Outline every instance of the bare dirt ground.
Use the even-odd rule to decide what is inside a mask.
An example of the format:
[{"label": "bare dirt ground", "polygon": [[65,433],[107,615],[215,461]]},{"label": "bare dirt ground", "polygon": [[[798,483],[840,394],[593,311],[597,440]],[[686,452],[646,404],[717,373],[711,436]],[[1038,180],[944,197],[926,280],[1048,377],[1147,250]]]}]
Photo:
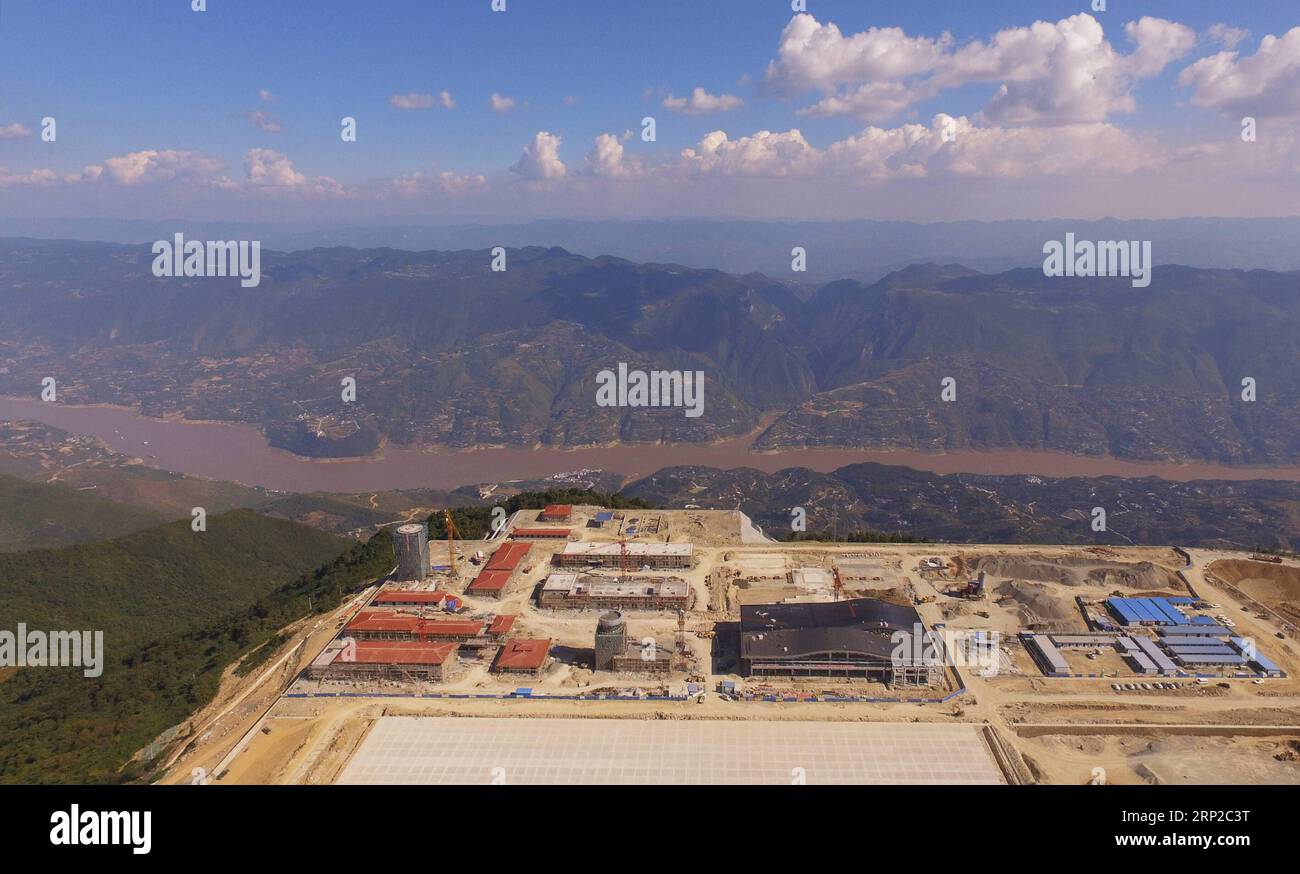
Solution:
[{"label": "bare dirt ground", "polygon": [[1165,736],[1161,737],[1117,736],[1082,736],[1059,734],[1019,740],[1022,754],[1043,783],[1082,784],[1091,782],[1099,776],[1108,784],[1170,783],[1175,784],[1300,784],[1300,763],[1277,759],[1294,753],[1294,745],[1300,744],[1296,735],[1278,738]]},{"label": "bare dirt ground", "polygon": [[376,590],[368,588],[333,612],[322,617],[305,620],[281,631],[288,639],[277,651],[244,677],[236,676],[234,664],[224,674],[216,696],[205,708],[193,715],[169,754],[163,757],[163,773],[158,783],[186,783],[215,773],[217,768],[239,743],[260,725],[262,715],[275,705],[288,685],[338,632],[338,624]]},{"label": "bare dirt ground", "polygon": [[1211,572],[1226,582],[1242,590],[1247,596],[1272,608],[1294,623],[1300,623],[1300,567],[1287,563],[1278,564],[1238,559],[1216,561],[1208,568]]},{"label": "bare dirt ground", "polygon": [[[1275,618],[1245,605],[1207,566],[1232,574],[1225,561],[1246,561],[1246,554],[1189,549],[1190,561],[1171,548],[1099,548],[985,545],[757,543],[740,513],[720,511],[627,511],[612,527],[587,527],[596,508],[574,508],[573,539],[611,542],[632,517],[661,517],[632,542],[694,542],[696,563],[690,571],[640,572],[685,577],[695,595],[685,632],[694,667],[665,679],[593,673],[588,662],[598,611],[542,610],[535,605],[533,591],[551,570],[550,556],[564,544],[538,541],[500,599],[465,597],[470,615],[515,614],[519,636],[550,637],[555,658],[540,678],[501,678],[487,673],[488,658],[463,660],[445,683],[418,689],[296,683],[296,691],[347,693],[358,697],[278,698],[280,683],[269,678],[236,707],[231,704],[253,678],[224,685],[218,700],[191,721],[201,727],[226,710],[208,739],[173,763],[166,780],[185,781],[194,767],[227,768],[219,783],[329,783],[336,777],[378,715],[413,714],[466,717],[876,721],[887,722],[971,722],[992,725],[1045,782],[1088,782],[1093,762],[1106,769],[1111,782],[1191,781],[1234,782],[1249,774],[1260,782],[1294,782],[1296,762],[1272,756],[1300,720],[1300,655]],[[966,692],[943,704],[879,703],[779,703],[728,701],[712,691],[725,679],[745,685],[713,632],[739,619],[739,606],[756,598],[829,599],[823,573],[792,575],[798,568],[841,569],[846,591],[913,603],[928,626],[997,631],[1003,635],[1002,666],[995,676],[962,669]],[[1075,598],[1103,599],[1117,590],[1129,594],[1195,592],[1289,673],[1288,679],[1228,679],[1202,685],[1183,679],[1178,690],[1115,691],[1115,679],[1043,678],[1015,636],[1027,628],[1084,631],[1087,626]],[[524,684],[540,693],[602,688],[681,691],[689,674],[707,690],[703,702],[410,698],[411,691],[507,693]],[[628,611],[629,631],[672,643],[678,619],[671,611]],[[878,685],[808,680],[769,682],[774,689],[899,695]],[[292,664],[305,666],[335,633],[333,622],[297,634],[304,643]],[[1079,669],[1121,675],[1129,669],[1122,661],[1075,652]],[[981,600],[955,595],[978,569],[987,576],[988,594]],[[477,569],[466,562],[457,578],[435,579],[437,586],[460,594]],[[1284,727],[1279,737],[1248,737],[1253,728]],[[1269,578],[1248,565],[1237,582]],[[534,525],[534,511],[523,511],[513,524]],[[1080,735],[1090,728],[1106,735]]]}]

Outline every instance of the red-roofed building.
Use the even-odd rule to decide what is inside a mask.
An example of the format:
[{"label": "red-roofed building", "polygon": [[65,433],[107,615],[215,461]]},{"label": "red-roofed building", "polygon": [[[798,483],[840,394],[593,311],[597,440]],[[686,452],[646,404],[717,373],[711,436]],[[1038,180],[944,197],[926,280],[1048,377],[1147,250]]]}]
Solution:
[{"label": "red-roofed building", "polygon": [[308,675],[314,679],[353,680],[403,679],[429,681],[441,681],[444,677],[444,671],[454,663],[457,647],[454,643],[390,640],[385,641],[357,640],[350,645],[340,641],[333,642],[312,664]]},{"label": "red-roofed building", "polygon": [[371,602],[371,606],[391,608],[401,607],[408,608],[437,607],[442,605],[447,596],[447,592],[437,591],[427,591],[384,589],[379,592]]},{"label": "red-roofed building", "polygon": [[512,575],[511,571],[503,570],[483,570],[471,583],[466,590],[468,594],[481,597],[500,598]]},{"label": "red-roofed building", "polygon": [[546,539],[567,539],[571,530],[567,528],[515,528],[509,536],[513,539],[527,539],[531,540]]},{"label": "red-roofed building", "polygon": [[514,571],[531,549],[531,544],[513,543],[505,543],[494,552],[485,566],[485,570],[501,570]]},{"label": "red-roofed building", "polygon": [[514,639],[503,644],[498,652],[491,668],[494,673],[522,673],[535,675],[540,674],[546,663],[551,643],[550,639]]},{"label": "red-roofed building", "polygon": [[572,505],[548,505],[538,515],[538,521],[568,521],[572,513]]},{"label": "red-roofed building", "polygon": [[[500,621],[503,617],[494,617],[489,621],[481,619],[429,619],[418,616],[382,610],[362,610],[345,626],[344,635],[361,641],[382,641],[451,642],[472,646],[485,646],[498,644],[510,625],[501,630]],[[504,617],[509,619],[512,626],[514,617]]]},{"label": "red-roofed building", "polygon": [[485,597],[500,598],[515,571],[532,548],[530,544],[509,542],[499,547],[493,554],[483,569],[466,590],[468,594]]},{"label": "red-roofed building", "polygon": [[515,622],[516,617],[511,615],[503,615],[494,617],[486,632],[490,635],[502,636],[511,630]]}]

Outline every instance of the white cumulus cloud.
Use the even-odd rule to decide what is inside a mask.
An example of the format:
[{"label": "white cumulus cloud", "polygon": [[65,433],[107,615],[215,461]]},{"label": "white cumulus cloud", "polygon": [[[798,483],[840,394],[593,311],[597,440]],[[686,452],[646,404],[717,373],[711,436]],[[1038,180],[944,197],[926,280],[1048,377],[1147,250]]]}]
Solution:
[{"label": "white cumulus cloud", "polygon": [[1231,114],[1288,117],[1300,117],[1300,25],[1279,36],[1270,35],[1263,37],[1255,54],[1244,56],[1235,51],[1225,51],[1196,61],[1181,72],[1178,83],[1193,90],[1192,101],[1195,105],[1212,108]]},{"label": "white cumulus cloud", "polygon": [[329,177],[309,177],[296,169],[288,157],[272,149],[256,148],[248,151],[244,157],[244,166],[247,181],[256,188],[275,189],[286,189],[308,193],[337,194],[343,193],[343,188],[337,181]]},{"label": "white cumulus cloud", "polygon": [[567,172],[567,168],[560,158],[558,153],[562,140],[559,136],[545,131],[537,132],[531,143],[525,146],[520,160],[509,169],[528,182],[548,182],[564,178]]},{"label": "white cumulus cloud", "polygon": [[1084,12],[1054,23],[1045,21],[998,31],[987,41],[975,40],[958,47],[948,33],[937,37],[911,36],[899,28],[874,28],[846,37],[834,23],[822,24],[809,14],[795,16],[782,32],[777,58],[769,64],[763,86],[770,92],[792,97],[816,90],[822,98],[800,112],[804,115],[857,117],[865,121],[882,121],[947,90],[979,83],[996,83],[998,87],[982,115],[993,124],[1028,125],[1072,124],[1103,121],[1112,113],[1134,111],[1133,88],[1138,81],[1155,75],[1195,45],[1195,31],[1182,24],[1147,16],[1124,26],[1125,36],[1135,47],[1126,55],[1112,47],[1099,20]]},{"label": "white cumulus cloud", "polygon": [[744,105],[744,101],[740,97],[725,93],[718,95],[711,94],[702,87],[696,87],[689,97],[676,97],[670,94],[662,100],[662,107],[678,113],[688,115],[705,115],[738,109]]},{"label": "white cumulus cloud", "polygon": [[211,181],[224,169],[225,164],[221,159],[188,150],[143,150],[107,159],[100,165],[92,165],[84,170],[81,178],[88,180],[103,180],[116,185],[130,186],[168,182],[176,180],[199,183]]},{"label": "white cumulus cloud", "polygon": [[585,158],[584,171],[590,175],[607,178],[624,178],[641,174],[640,163],[626,156],[623,143],[619,137],[610,133],[602,133],[595,138],[592,149]]}]

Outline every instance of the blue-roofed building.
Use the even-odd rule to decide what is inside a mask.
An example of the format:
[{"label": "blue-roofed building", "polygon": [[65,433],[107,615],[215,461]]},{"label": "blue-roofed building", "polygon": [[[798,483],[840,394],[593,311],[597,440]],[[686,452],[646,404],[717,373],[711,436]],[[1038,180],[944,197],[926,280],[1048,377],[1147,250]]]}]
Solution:
[{"label": "blue-roofed building", "polygon": [[1122,625],[1130,625],[1139,624],[1141,620],[1129,601],[1126,599],[1112,597],[1107,599],[1105,603],[1110,612],[1117,618]]},{"label": "blue-roofed building", "polygon": [[1187,618],[1178,610],[1164,598],[1153,598],[1150,602],[1163,616],[1167,620],[1167,624],[1178,625],[1183,624],[1187,624]]}]

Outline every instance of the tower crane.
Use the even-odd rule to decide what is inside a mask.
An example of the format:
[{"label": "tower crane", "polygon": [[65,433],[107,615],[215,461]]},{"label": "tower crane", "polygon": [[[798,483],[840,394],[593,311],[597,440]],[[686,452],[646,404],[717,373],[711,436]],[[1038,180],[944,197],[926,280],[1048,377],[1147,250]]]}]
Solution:
[{"label": "tower crane", "polygon": [[445,528],[446,526],[450,570],[453,577],[457,576],[456,557],[456,552],[454,544],[455,539],[460,535],[454,523],[451,512],[445,509],[444,514]]}]

